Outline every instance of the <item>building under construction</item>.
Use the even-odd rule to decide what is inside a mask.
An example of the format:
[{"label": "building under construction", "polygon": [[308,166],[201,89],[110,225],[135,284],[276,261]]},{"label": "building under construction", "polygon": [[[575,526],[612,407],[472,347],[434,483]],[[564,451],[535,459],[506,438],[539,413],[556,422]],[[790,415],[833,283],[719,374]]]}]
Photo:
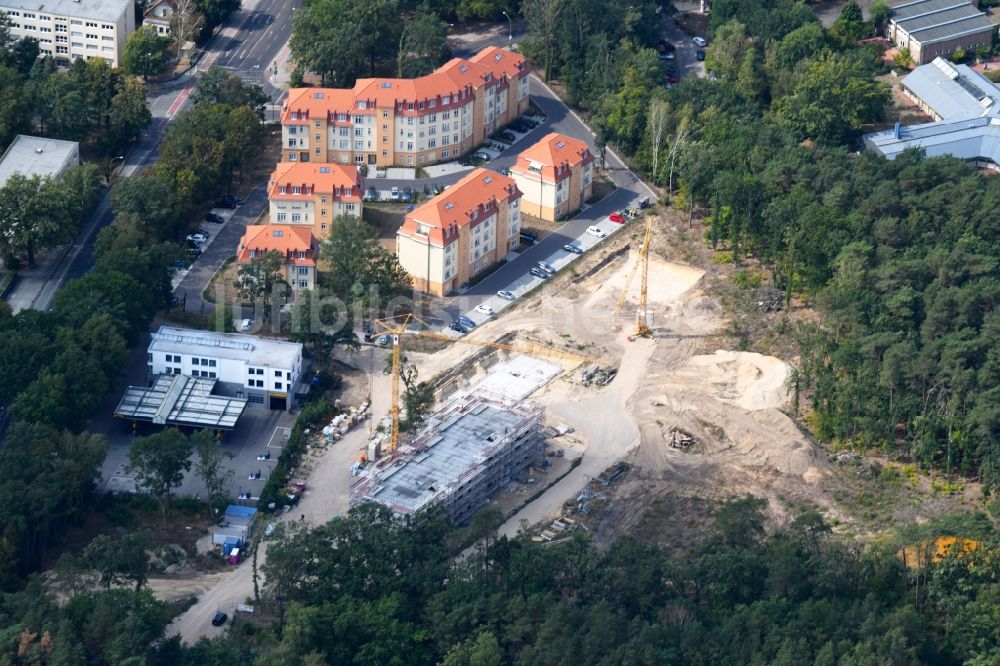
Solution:
[{"label": "building under construction", "polygon": [[400,515],[410,515],[437,506],[442,507],[455,524],[463,524],[498,491],[512,481],[523,477],[528,466],[543,454],[543,437],[541,433],[542,410],[519,403],[510,407],[474,394],[454,401],[431,418],[429,424],[407,445],[401,445],[396,455],[375,464],[362,471],[352,490],[352,503],[371,501],[382,503]]}]

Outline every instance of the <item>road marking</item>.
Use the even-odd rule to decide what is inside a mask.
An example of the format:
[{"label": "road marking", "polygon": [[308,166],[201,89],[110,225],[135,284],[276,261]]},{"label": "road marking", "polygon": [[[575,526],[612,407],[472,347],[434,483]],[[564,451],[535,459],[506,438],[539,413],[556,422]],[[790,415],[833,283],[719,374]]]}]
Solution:
[{"label": "road marking", "polygon": [[[266,448],[283,449],[284,444],[290,439],[291,428],[285,427],[276,427],[269,440]],[[274,443],[276,437],[280,439],[281,443],[279,444]]]}]

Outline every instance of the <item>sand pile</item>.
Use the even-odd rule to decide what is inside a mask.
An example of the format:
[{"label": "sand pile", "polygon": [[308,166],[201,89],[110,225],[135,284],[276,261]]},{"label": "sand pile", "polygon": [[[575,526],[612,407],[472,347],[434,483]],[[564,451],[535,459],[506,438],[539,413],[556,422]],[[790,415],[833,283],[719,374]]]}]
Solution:
[{"label": "sand pile", "polygon": [[666,383],[684,386],[697,386],[699,391],[727,403],[752,411],[781,407],[790,399],[787,385],[790,369],[784,362],[776,358],[755,353],[718,350],[712,355],[692,356],[685,365],[666,378]]}]

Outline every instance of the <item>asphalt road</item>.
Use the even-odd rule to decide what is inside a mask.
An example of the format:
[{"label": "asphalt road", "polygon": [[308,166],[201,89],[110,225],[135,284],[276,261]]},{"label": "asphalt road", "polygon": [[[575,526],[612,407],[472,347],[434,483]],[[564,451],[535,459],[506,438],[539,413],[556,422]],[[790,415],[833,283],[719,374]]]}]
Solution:
[{"label": "asphalt road", "polygon": [[[189,96],[198,72],[216,62],[236,71],[243,79],[266,83],[266,72],[259,71],[277,57],[287,42],[291,29],[290,19],[293,3],[302,0],[259,0],[256,7],[241,10],[235,13],[208,43],[198,68],[166,83],[151,86],[147,101],[153,117],[152,123],[142,133],[116,171],[115,178],[136,176],[155,163],[159,144],[171,120],[182,110],[190,106]],[[56,268],[51,279],[44,285],[35,303],[37,309],[48,310],[55,295],[67,281],[83,276],[94,264],[93,248],[98,232],[113,221],[113,215],[109,208],[109,192],[106,193],[82,229],[78,240]]]},{"label": "asphalt road", "polygon": [[267,208],[267,197],[263,187],[255,187],[245,199],[243,203],[222,226],[205,222],[199,226],[213,236],[210,242],[202,247],[203,253],[191,267],[173,293],[186,311],[207,316],[216,306],[204,300],[203,292],[220,266],[229,258],[235,255],[236,249],[247,225],[255,222]]}]

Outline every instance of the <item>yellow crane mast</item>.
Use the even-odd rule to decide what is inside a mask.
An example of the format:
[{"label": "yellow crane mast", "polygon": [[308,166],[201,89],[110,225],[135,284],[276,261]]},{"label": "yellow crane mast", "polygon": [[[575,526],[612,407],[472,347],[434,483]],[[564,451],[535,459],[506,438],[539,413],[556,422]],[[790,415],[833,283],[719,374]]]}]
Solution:
[{"label": "yellow crane mast", "polygon": [[571,361],[600,363],[599,359],[540,345],[517,345],[488,341],[465,337],[457,338],[435,332],[410,330],[406,328],[413,319],[429,327],[429,324],[412,314],[401,315],[401,321],[396,322],[394,318],[377,320],[373,322],[382,329],[383,334],[388,334],[392,342],[391,392],[392,400],[390,407],[391,430],[389,442],[384,454],[389,455],[395,451],[399,442],[399,415],[401,364],[401,339],[404,334],[480,347],[498,349],[538,356],[543,356]]},{"label": "yellow crane mast", "polygon": [[638,257],[628,276],[623,290],[617,303],[615,311],[616,316],[620,313],[628,294],[632,282],[637,272],[641,271],[641,278],[639,302],[636,312],[636,323],[633,337],[651,337],[652,333],[648,321],[648,286],[649,254],[652,232],[652,216],[647,215],[644,238],[639,250]]}]

